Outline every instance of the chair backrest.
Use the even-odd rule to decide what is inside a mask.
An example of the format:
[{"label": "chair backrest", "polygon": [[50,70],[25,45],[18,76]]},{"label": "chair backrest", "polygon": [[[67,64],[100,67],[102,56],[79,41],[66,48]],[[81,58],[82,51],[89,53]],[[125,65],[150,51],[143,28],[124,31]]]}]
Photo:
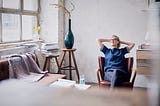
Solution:
[{"label": "chair backrest", "polygon": [[[132,73],[133,63],[133,57],[128,57],[126,58],[125,59],[125,64],[129,73],[128,80],[129,81]],[[98,59],[100,71],[101,77],[103,81],[104,79],[104,68],[105,58],[101,56],[99,56]]]},{"label": "chair backrest", "polygon": [[129,74],[128,79],[129,82],[131,77],[132,72],[133,68],[132,70],[133,66],[133,61],[134,61],[133,57],[129,57],[125,58],[125,64],[127,68]]},{"label": "chair backrest", "polygon": [[99,65],[100,73],[102,80],[104,80],[104,68],[105,58],[101,56],[100,57],[99,55],[98,60]]}]

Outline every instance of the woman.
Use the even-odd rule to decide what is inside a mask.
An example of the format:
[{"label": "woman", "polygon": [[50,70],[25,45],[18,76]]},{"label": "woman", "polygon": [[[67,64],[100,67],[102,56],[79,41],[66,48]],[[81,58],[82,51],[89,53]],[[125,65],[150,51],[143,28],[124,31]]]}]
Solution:
[{"label": "woman", "polygon": [[[118,86],[120,86],[122,82],[123,82],[127,79],[126,77],[128,73],[128,71],[125,66],[124,62],[125,60],[125,54],[128,53],[129,53],[129,51],[133,48],[135,44],[130,42],[120,41],[119,37],[115,35],[113,35],[111,39],[98,39],[98,43],[101,51],[104,53],[105,57],[104,74],[104,79],[109,81],[111,82],[111,86],[112,88]],[[103,44],[105,42],[110,42],[111,46],[111,48],[109,48]],[[126,47],[122,48],[120,48],[120,44],[123,44],[128,45]]]}]

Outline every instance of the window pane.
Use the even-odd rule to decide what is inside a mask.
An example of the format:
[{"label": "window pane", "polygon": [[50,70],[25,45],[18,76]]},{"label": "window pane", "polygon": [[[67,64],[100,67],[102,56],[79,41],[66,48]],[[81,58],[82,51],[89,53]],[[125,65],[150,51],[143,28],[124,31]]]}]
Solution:
[{"label": "window pane", "polygon": [[37,11],[38,9],[38,0],[24,0],[24,10],[28,10]]},{"label": "window pane", "polygon": [[5,41],[11,41],[20,40],[20,32],[19,34],[20,30],[20,21],[19,23],[20,18],[19,15],[11,14],[2,14],[2,40]]},{"label": "window pane", "polygon": [[25,40],[32,39],[33,32],[32,28],[35,26],[37,26],[37,20],[36,16],[23,15],[22,18],[22,39]]},{"label": "window pane", "polygon": [[3,0],[3,7],[5,8],[9,8],[18,9],[19,7],[20,1],[18,0]]}]

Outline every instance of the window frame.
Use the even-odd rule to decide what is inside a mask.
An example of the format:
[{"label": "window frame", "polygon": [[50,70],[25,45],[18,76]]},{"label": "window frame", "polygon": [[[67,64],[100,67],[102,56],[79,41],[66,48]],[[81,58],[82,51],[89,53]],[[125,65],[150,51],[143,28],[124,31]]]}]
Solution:
[{"label": "window frame", "polygon": [[[24,4],[23,6],[24,0],[19,0],[19,2],[20,4],[18,9],[5,8],[1,7],[3,6],[3,0],[0,0],[1,3],[0,4],[1,5],[0,8],[0,22],[1,20],[0,25],[0,44],[5,43],[12,43],[17,42],[32,41],[33,39],[33,38],[29,40],[23,40],[22,37],[22,15],[25,15],[36,16],[37,20],[37,26],[41,25],[40,24],[39,21],[40,7],[40,0],[37,0],[37,9],[36,11],[30,10],[24,10]],[[6,42],[3,41],[2,28],[2,13],[13,14],[21,15],[20,16],[20,33],[19,37],[20,35],[20,40],[16,41]]]}]

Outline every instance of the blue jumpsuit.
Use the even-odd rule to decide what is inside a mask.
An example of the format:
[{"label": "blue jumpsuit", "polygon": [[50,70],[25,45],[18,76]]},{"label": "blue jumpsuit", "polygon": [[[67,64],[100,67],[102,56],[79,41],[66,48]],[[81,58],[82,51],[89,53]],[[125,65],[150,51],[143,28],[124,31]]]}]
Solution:
[{"label": "blue jumpsuit", "polygon": [[111,87],[113,87],[120,86],[122,82],[126,81],[127,78],[126,77],[128,73],[128,71],[125,66],[125,54],[128,53],[129,53],[128,47],[120,48],[121,49],[117,48],[108,48],[104,45],[103,44],[100,50],[104,53],[105,57],[104,72],[104,79],[110,81],[111,83]]}]

